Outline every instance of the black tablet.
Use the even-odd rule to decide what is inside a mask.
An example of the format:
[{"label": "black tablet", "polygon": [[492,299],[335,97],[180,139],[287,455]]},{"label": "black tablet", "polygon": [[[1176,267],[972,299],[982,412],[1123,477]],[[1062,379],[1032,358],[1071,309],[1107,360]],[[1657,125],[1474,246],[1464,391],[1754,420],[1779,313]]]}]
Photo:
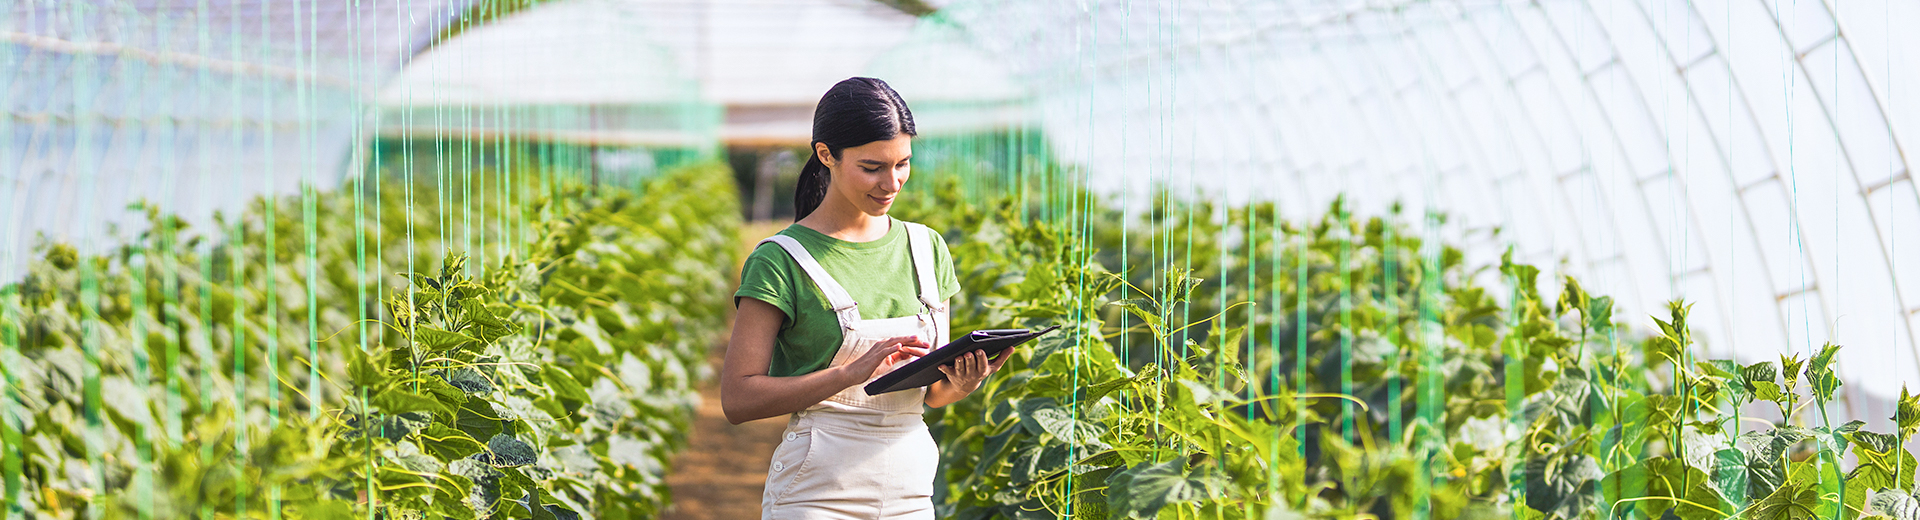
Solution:
[{"label": "black tablet", "polygon": [[953,360],[962,355],[977,351],[983,351],[989,356],[993,356],[1059,328],[1055,326],[1041,330],[1015,329],[977,330],[897,369],[876,379],[865,386],[866,394],[875,395],[927,386],[944,379],[946,375],[936,367],[943,365],[951,365]]}]

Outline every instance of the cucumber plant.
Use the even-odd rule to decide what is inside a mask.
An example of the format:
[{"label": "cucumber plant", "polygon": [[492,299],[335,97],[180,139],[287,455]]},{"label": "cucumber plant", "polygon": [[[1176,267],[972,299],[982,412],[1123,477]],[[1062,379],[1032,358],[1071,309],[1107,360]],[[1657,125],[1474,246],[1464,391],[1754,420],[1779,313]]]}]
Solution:
[{"label": "cucumber plant", "polygon": [[[669,500],[664,478],[672,454],[683,447],[708,347],[727,319],[728,259],[736,253],[737,202],[722,167],[704,164],[673,169],[635,189],[587,188],[559,176],[504,178],[467,206],[429,186],[387,183],[371,193],[313,192],[305,201],[262,199],[208,233],[192,234],[184,222],[143,205],[153,225],[110,255],[92,256],[49,243],[24,280],[0,288],[0,434],[5,514],[48,518],[270,516],[301,518],[652,518]],[[470,235],[482,238],[489,261],[484,270],[456,248]],[[300,233],[308,223],[324,233]]]},{"label": "cucumber plant", "polygon": [[[1832,367],[1839,347],[1829,344],[1812,355],[1748,364],[1698,358],[1682,301],[1649,324],[1656,333],[1642,338],[1616,319],[1613,301],[1565,277],[1555,298],[1537,288],[1540,270],[1508,259],[1477,269],[1452,247],[1424,242],[1391,215],[1358,220],[1338,201],[1317,221],[1285,222],[1267,204],[1228,209],[1161,196],[1138,222],[1083,192],[1058,195],[1076,205],[1070,221],[1007,197],[983,202],[947,185],[907,199],[895,212],[946,233],[962,283],[953,324],[959,329],[1064,324],[1062,331],[1021,350],[975,397],[929,414],[944,467],[935,493],[943,518],[1012,518],[1920,518],[1920,498],[1913,495],[1914,456],[1904,448],[1920,424],[1920,399],[1902,395],[1894,435],[1864,431],[1864,423],[1829,424],[1825,411],[1841,384]],[[1477,285],[1481,269],[1496,269],[1501,290]],[[1765,422],[1746,408],[1769,407],[1780,420]]]}]

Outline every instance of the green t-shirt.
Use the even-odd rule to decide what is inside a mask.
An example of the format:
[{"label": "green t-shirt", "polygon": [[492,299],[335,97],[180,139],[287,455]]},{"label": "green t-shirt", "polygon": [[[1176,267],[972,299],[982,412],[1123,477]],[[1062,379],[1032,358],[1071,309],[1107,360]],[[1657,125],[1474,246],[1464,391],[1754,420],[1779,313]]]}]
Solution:
[{"label": "green t-shirt", "polygon": [[[843,338],[839,324],[826,297],[794,259],[776,243],[762,243],[745,259],[735,305],[743,297],[758,299],[773,305],[786,314],[778,334],[768,375],[779,377],[803,375],[828,367]],[[795,223],[778,233],[798,240],[835,281],[856,301],[862,319],[881,319],[915,315],[922,311],[905,225],[895,220],[883,238],[867,242],[846,242]],[[947,245],[938,232],[928,234],[932,240],[939,297],[944,301],[960,291]]]}]

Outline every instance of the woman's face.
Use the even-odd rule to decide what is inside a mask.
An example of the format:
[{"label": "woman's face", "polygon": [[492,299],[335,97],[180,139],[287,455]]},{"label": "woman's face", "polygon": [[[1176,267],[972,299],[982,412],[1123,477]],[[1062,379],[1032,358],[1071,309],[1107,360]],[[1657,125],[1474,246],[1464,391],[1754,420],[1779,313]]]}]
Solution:
[{"label": "woman's face", "polygon": [[816,144],[815,151],[830,171],[829,196],[841,197],[869,216],[883,216],[888,212],[896,196],[910,176],[911,136],[902,135],[895,138],[843,149],[838,160],[829,153],[825,144]]}]

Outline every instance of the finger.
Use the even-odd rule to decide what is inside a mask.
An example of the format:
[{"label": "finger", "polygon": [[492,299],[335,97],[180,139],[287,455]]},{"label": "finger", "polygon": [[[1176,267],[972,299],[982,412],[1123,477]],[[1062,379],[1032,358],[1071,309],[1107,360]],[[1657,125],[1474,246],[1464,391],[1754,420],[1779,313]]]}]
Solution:
[{"label": "finger", "polygon": [[930,352],[930,348],[902,345],[898,347],[901,352],[917,357],[926,355]]}]

